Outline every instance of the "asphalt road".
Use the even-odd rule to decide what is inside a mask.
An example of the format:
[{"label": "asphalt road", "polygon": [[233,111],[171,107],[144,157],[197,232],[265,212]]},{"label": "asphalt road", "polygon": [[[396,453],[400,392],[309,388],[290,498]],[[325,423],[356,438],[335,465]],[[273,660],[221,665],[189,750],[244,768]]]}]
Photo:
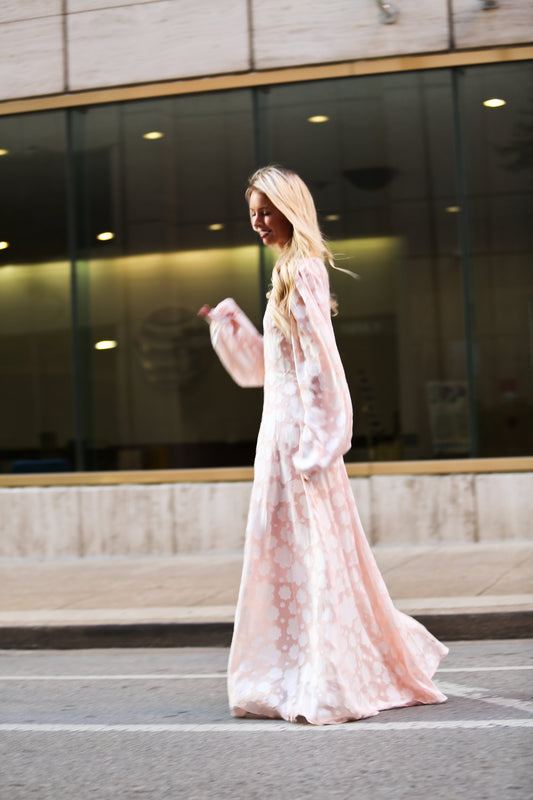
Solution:
[{"label": "asphalt road", "polygon": [[533,704],[531,697],[533,670],[533,640],[452,643],[450,655],[443,662],[436,681],[450,697],[445,705],[397,709],[367,720],[336,726],[317,727],[272,721],[231,719],[227,709],[224,675],[228,650],[206,649],[50,651],[0,651],[0,800],[120,800],[127,798],[202,800],[272,798],[276,800],[325,799],[390,800],[530,800],[533,794]]}]

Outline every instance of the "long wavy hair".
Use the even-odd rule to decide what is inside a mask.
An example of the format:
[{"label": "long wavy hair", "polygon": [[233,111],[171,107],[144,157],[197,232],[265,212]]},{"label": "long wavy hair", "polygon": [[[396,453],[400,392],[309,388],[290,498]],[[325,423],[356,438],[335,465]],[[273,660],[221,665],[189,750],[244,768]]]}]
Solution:
[{"label": "long wavy hair", "polygon": [[[320,230],[315,206],[310,190],[297,173],[285,168],[271,165],[257,170],[249,179],[245,196],[248,203],[254,190],[260,192],[267,196],[270,201],[286,218],[292,226],[292,237],[281,250],[275,264],[272,275],[271,289],[267,295],[270,299],[270,310],[276,324],[287,337],[290,335],[290,298],[295,286],[295,276],[298,263],[305,259],[312,257],[318,258],[334,267],[333,257]],[[335,298],[330,298],[332,313],[337,314],[337,304]]]}]

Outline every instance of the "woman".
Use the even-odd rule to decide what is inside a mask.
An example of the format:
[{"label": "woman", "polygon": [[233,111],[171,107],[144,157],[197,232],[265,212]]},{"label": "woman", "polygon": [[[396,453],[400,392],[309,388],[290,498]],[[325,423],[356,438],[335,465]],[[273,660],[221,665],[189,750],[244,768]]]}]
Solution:
[{"label": "woman", "polygon": [[394,608],[365,537],[342,458],[351,445],[352,411],[348,388],[335,341],[331,320],[332,302],[325,260],[333,261],[320,232],[314,202],[306,185],[294,172],[269,165],[253,174],[246,193],[253,227],[265,245],[279,250],[261,336],[231,298],[223,301],[214,309],[205,306],[198,312],[209,321],[213,346],[230,375],[242,386],[264,386],[264,407],[257,447],[252,495],[247,527],[243,572],[228,670],[229,707],[235,716],[259,716],[325,725],[368,717],[384,709],[447,700],[430,680],[446,650],[423,626]]}]

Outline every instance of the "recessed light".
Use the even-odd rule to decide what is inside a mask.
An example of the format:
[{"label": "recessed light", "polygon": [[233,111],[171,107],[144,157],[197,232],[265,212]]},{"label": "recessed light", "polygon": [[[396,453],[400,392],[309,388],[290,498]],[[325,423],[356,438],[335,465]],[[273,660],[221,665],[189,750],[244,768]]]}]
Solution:
[{"label": "recessed light", "polygon": [[4,156],[8,154],[9,152],[9,150],[4,148],[0,148],[0,156]]},{"label": "recessed light", "polygon": [[0,241],[0,250],[3,250],[8,248],[9,246],[9,242],[5,241]]},{"label": "recessed light", "polygon": [[460,206],[454,205],[450,205],[445,208],[445,211],[448,213],[458,213],[460,210]]},{"label": "recessed light", "polygon": [[147,139],[148,140],[155,140],[163,138],[165,134],[163,132],[157,131],[151,131],[143,134],[143,138]]},{"label": "recessed light", "polygon": [[310,116],[307,120],[308,122],[317,124],[322,123],[329,121],[329,117],[325,115],[312,115],[314,116]]},{"label": "recessed light", "polygon": [[220,223],[214,223],[207,226],[209,231],[217,231],[221,230],[225,227],[224,224]]},{"label": "recessed light", "polygon": [[328,214],[330,215],[326,215],[324,219],[327,221],[336,221],[340,220],[340,215],[338,214]]},{"label": "recessed light", "polygon": [[484,101],[483,100],[483,105],[487,107],[494,108],[500,107],[506,105],[506,101],[500,98],[491,98]]},{"label": "recessed light", "polygon": [[95,343],[94,347],[98,350],[103,350],[112,349],[116,348],[118,344],[116,340],[102,340]]},{"label": "recessed light", "polygon": [[101,241],[105,241],[112,240],[114,237],[114,233],[109,231],[105,232],[103,232],[99,234],[98,234],[96,238]]}]

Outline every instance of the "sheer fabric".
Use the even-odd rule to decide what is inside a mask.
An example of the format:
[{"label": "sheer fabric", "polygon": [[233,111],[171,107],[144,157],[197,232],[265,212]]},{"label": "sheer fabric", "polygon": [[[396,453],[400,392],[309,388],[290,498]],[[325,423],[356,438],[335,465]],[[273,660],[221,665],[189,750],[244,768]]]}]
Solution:
[{"label": "sheer fabric", "polygon": [[232,299],[225,300],[209,313],[212,343],[228,373],[242,386],[264,385],[264,408],[257,446],[253,487],[247,527],[243,570],[228,671],[229,706],[235,716],[251,715],[328,725],[371,716],[384,709],[447,700],[430,680],[446,650],[423,626],[394,607],[370,549],[362,527],[342,457],[351,445],[352,413],[350,398],[331,323],[328,273],[322,261],[312,259],[299,265],[295,290],[291,298],[291,337],[285,338],[266,309],[263,338]]}]

